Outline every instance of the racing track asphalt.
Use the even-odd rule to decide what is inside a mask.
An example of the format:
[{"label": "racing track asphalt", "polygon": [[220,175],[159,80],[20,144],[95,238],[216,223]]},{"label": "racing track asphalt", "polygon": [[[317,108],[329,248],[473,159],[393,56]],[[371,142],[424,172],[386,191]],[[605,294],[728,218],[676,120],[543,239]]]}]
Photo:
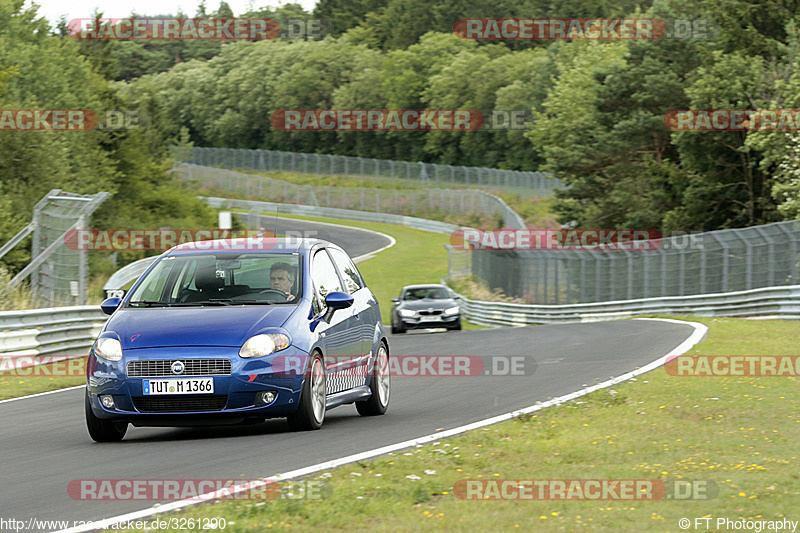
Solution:
[{"label": "racing track asphalt", "polygon": [[343,248],[352,257],[358,257],[377,250],[391,244],[390,240],[385,236],[365,230],[356,228],[321,224],[309,221],[281,218],[277,218],[277,225],[274,217],[260,216],[260,226],[269,231],[274,232],[279,235],[287,235],[287,232],[294,232],[289,234],[297,237],[297,232],[303,232],[304,236],[322,239],[333,243]]},{"label": "racing track asphalt", "polygon": [[[619,321],[608,322],[434,333],[417,332],[389,337],[391,354],[438,355],[521,356],[528,360],[527,375],[459,377],[394,377],[389,409],[383,417],[361,418],[351,404],[328,412],[324,428],[317,432],[292,433],[283,418],[248,426],[204,428],[130,428],[122,443],[93,444],[85,429],[82,388],[0,404],[0,448],[3,452],[2,491],[0,495],[0,517],[17,519],[96,520],[148,508],[156,502],[100,502],[71,500],[66,489],[72,479],[256,479],[433,433],[518,409],[570,392],[640,367],[670,352],[694,331],[690,325],[652,321]],[[346,247],[353,256],[359,253]]]}]

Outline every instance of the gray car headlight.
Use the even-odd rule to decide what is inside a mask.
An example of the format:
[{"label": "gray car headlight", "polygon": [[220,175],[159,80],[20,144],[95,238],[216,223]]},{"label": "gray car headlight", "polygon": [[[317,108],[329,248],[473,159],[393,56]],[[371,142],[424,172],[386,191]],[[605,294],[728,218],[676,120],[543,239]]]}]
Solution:
[{"label": "gray car headlight", "polygon": [[459,313],[460,310],[458,306],[453,306],[455,307],[452,307],[445,309],[444,313],[447,314],[455,314]]},{"label": "gray car headlight", "polygon": [[407,317],[414,317],[416,314],[416,312],[412,310],[406,310],[404,309],[399,311],[400,316]]},{"label": "gray car headlight", "polygon": [[117,339],[109,337],[100,337],[95,342],[93,346],[94,353],[101,358],[111,361],[120,361],[122,357],[122,347],[120,341]]},{"label": "gray car headlight", "polygon": [[286,348],[291,344],[291,340],[286,334],[278,333],[270,333],[256,335],[248,339],[243,345],[239,351],[240,357],[247,358],[266,356]]}]

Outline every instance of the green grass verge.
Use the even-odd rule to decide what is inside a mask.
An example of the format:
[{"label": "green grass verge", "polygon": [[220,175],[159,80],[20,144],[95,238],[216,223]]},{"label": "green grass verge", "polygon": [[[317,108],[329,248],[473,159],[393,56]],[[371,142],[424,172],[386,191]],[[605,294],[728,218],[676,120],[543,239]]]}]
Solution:
[{"label": "green grass verge", "polygon": [[328,186],[354,188],[404,189],[419,189],[424,188],[420,182],[413,180],[376,177],[363,178],[341,175],[322,175],[295,173],[284,171],[258,171],[250,169],[237,169],[238,172],[289,182],[299,185]]},{"label": "green grass verge", "polygon": [[[253,532],[276,528],[304,531],[416,531],[422,529],[472,531],[526,530],[679,531],[678,519],[702,517],[761,520],[798,519],[794,513],[798,482],[797,443],[800,438],[800,399],[795,378],[679,378],[658,369],[615,387],[595,392],[576,401],[411,450],[343,467],[312,477],[326,482],[327,498],[312,501],[226,502],[193,507],[178,515],[182,518],[224,517],[227,521],[226,532]],[[714,499],[702,501],[466,501],[455,498],[452,487],[460,479],[620,479],[707,480],[716,483],[720,491]],[[710,327],[708,338],[690,352],[700,354],[797,354],[800,332],[797,322],[689,317]]]},{"label": "green grass verge", "polygon": [[[65,369],[75,367],[69,367],[67,362],[57,364],[55,368],[53,364],[43,365],[35,368],[21,369],[14,372],[0,372],[0,400],[15,398],[85,384],[86,380],[85,374],[74,371],[69,373],[79,375],[57,375],[65,373]],[[84,360],[74,360],[71,364],[80,364],[80,369],[85,369]]]}]

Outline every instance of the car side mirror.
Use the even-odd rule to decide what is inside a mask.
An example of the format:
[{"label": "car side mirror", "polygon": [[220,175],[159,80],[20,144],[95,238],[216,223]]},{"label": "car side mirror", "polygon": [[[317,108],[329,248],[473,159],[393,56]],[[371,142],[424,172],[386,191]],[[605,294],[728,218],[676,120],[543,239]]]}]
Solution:
[{"label": "car side mirror", "polygon": [[335,292],[328,293],[325,298],[325,302],[328,309],[325,316],[325,319],[328,323],[335,311],[348,308],[352,306],[354,302],[354,298],[350,295],[346,293],[338,291],[333,291]]},{"label": "car side mirror", "polygon": [[399,297],[396,297],[391,299],[392,302],[397,303],[401,300],[400,299]]},{"label": "car side mirror", "polygon": [[456,300],[460,300],[461,298],[461,296],[459,295],[454,295],[454,297],[452,297]]},{"label": "car side mirror", "polygon": [[104,300],[100,305],[101,309],[104,313],[111,316],[120,305],[122,301],[119,297],[113,297]]}]

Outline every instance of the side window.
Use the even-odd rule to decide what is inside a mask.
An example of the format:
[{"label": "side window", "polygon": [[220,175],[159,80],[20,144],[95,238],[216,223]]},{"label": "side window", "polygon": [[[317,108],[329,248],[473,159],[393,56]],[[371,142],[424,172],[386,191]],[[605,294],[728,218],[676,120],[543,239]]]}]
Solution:
[{"label": "side window", "polygon": [[349,294],[352,294],[363,287],[359,273],[355,265],[345,252],[330,247],[328,250],[333,258],[343,277],[345,285]]},{"label": "side window", "polygon": [[316,294],[324,307],[325,296],[331,292],[342,291],[341,282],[333,264],[327,254],[324,250],[320,250],[314,255],[312,264],[311,273]]}]

